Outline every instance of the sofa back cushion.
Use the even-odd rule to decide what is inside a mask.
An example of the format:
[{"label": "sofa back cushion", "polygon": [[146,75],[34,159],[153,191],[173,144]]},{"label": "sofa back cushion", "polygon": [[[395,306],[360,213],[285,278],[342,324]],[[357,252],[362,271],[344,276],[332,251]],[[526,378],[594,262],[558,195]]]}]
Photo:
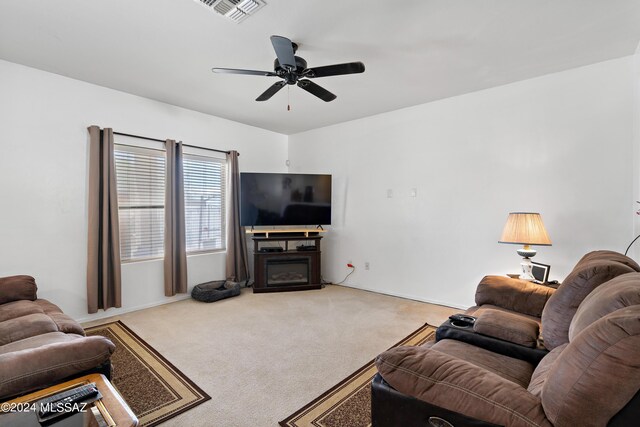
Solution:
[{"label": "sofa back cushion", "polygon": [[577,335],[594,322],[610,313],[622,308],[635,305],[640,305],[640,273],[635,272],[625,274],[617,277],[603,284],[590,293],[580,305],[574,316],[569,329],[569,340],[572,341]]},{"label": "sofa back cushion", "polygon": [[52,332],[58,332],[58,328],[51,318],[45,314],[41,313],[36,313],[0,322],[0,346],[31,337]]},{"label": "sofa back cushion", "polygon": [[555,427],[585,425],[604,425],[631,400],[640,388],[640,304],[620,309],[594,322],[574,338],[558,356],[547,371],[540,395],[545,414]]},{"label": "sofa back cushion", "polygon": [[618,262],[598,259],[589,259],[585,261],[581,260],[549,299],[542,312],[542,335],[545,347],[550,350],[565,343],[569,342],[568,333],[571,321],[577,309],[588,294],[600,285],[618,276],[634,271],[630,266]]},{"label": "sofa back cushion", "polygon": [[608,250],[596,250],[588,253],[581,258],[576,265],[584,262],[600,260],[607,261],[613,261],[621,263],[626,265],[638,272],[640,272],[640,265],[636,261],[629,257],[620,253],[614,251]]},{"label": "sofa back cushion", "polygon": [[25,275],[19,275],[0,278],[0,304],[3,304],[15,301],[24,300],[29,300],[34,301],[37,297],[37,286],[33,277]]}]

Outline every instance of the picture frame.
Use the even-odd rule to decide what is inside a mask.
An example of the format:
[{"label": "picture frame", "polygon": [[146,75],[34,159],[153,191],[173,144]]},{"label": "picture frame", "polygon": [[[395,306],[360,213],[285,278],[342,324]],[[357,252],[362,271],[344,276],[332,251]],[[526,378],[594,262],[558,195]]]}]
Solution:
[{"label": "picture frame", "polygon": [[532,260],[532,274],[534,277],[536,282],[547,283],[548,281],[550,270],[550,265],[534,262]]}]

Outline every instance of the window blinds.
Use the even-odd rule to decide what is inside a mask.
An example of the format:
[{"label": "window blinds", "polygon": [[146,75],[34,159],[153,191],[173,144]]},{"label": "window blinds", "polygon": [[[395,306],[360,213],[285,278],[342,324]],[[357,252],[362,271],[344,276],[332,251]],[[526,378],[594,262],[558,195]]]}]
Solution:
[{"label": "window blinds", "polygon": [[221,250],[225,248],[225,229],[226,221],[225,214],[226,160],[217,158],[188,154],[184,154],[183,159],[184,189],[185,199],[186,248],[188,253],[216,250]]},{"label": "window blinds", "polygon": [[119,210],[120,241],[121,261],[127,261],[161,257],[164,253],[164,211],[166,164],[164,151],[145,148],[120,145],[116,144],[114,150]]}]

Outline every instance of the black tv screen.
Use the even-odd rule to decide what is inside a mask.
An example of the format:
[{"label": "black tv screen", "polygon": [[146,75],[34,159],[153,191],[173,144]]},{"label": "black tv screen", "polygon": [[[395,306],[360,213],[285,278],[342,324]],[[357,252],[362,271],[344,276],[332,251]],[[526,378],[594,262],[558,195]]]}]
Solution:
[{"label": "black tv screen", "polygon": [[266,173],[240,173],[240,218],[242,226],[309,225],[326,225],[331,224],[331,175]]}]

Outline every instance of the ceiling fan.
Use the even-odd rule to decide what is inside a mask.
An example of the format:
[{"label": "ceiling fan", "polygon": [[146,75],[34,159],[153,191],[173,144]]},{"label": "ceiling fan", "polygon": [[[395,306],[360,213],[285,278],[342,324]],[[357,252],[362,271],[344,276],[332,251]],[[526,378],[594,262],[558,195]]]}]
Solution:
[{"label": "ceiling fan", "polygon": [[270,39],[277,57],[274,61],[274,71],[264,71],[224,68],[212,68],[213,73],[223,73],[278,77],[282,79],[271,86],[255,100],[258,101],[265,101],[269,99],[286,85],[296,85],[326,102],[336,99],[335,95],[309,79],[339,75],[363,73],[365,69],[363,62],[355,62],[308,68],[306,60],[295,55],[298,45],[285,37],[273,35]]}]

